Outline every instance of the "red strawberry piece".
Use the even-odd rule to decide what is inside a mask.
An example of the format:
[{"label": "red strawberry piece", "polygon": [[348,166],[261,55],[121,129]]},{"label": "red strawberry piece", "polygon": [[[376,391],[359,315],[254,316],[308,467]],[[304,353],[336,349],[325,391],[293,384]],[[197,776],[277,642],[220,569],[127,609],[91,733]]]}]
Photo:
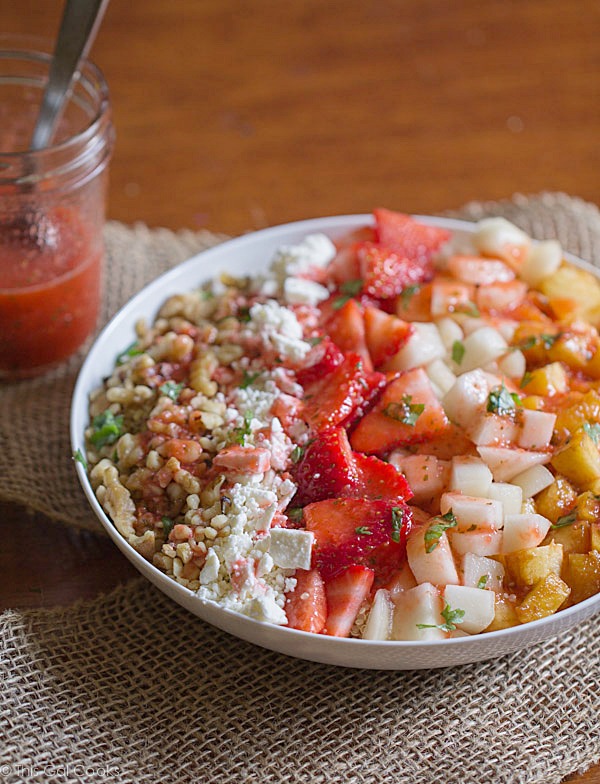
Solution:
[{"label": "red strawberry piece", "polygon": [[353,495],[357,485],[358,476],[352,452],[346,432],[342,427],[321,432],[307,448],[303,456],[292,472],[293,478],[298,487],[292,503],[293,506],[302,506],[329,498],[333,498],[346,494]]},{"label": "red strawberry piece", "polygon": [[395,297],[408,287],[416,285],[433,277],[433,266],[431,262],[412,259],[407,258],[401,251],[397,251],[378,244],[365,242],[357,250],[363,284],[363,291],[374,298],[383,300]]},{"label": "red strawberry piece", "polygon": [[325,328],[334,343],[343,351],[353,351],[360,355],[363,360],[363,368],[368,371],[373,370],[373,364],[367,346],[365,335],[365,322],[362,309],[355,299],[348,299],[333,315],[329,320]]},{"label": "red strawberry piece", "polygon": [[344,423],[345,426],[352,428],[356,422],[360,421],[373,406],[373,405],[388,381],[386,374],[377,371],[373,371],[365,374],[362,381],[363,393],[363,399],[351,415]]},{"label": "red strawberry piece", "polygon": [[428,262],[432,256],[450,237],[450,232],[444,229],[420,223],[408,215],[383,208],[374,209],[374,215],[376,223],[376,235],[380,244],[400,252],[407,258],[424,263]]},{"label": "red strawberry piece", "polygon": [[332,340],[326,337],[310,351],[307,360],[307,366],[297,372],[297,380],[303,387],[321,379],[329,374],[344,361],[344,353],[334,344]]},{"label": "red strawberry piece", "polygon": [[390,357],[397,353],[402,346],[406,343],[413,331],[413,327],[407,322],[386,313],[380,309],[369,305],[364,312],[364,324],[366,344],[374,365],[378,366],[382,364]]},{"label": "red strawberry piece", "polygon": [[355,452],[353,456],[357,475],[357,483],[358,495],[374,500],[379,499],[396,503],[406,501],[413,497],[413,493],[404,475],[389,463],[385,462],[374,456],[369,456]]},{"label": "red strawberry piece", "polygon": [[374,569],[378,584],[388,579],[404,560],[406,535],[410,529],[412,517],[409,508],[402,503],[394,504],[384,501],[353,498],[336,498],[313,503],[304,508],[304,518],[306,529],[314,533],[315,541],[312,559],[326,581],[330,579],[351,565],[360,564]]},{"label": "red strawberry piece", "polygon": [[346,569],[340,574],[327,582],[325,587],[327,604],[327,615],[325,627],[323,633],[330,636],[343,637],[348,637],[361,606],[370,593],[374,578],[374,572],[365,566],[355,565]]},{"label": "red strawberry piece", "polygon": [[317,569],[305,570],[298,569],[295,573],[296,585],[295,590],[287,594],[284,608],[288,619],[288,627],[318,634],[322,631],[325,625],[327,614],[327,602],[324,582]]},{"label": "red strawberry piece", "polygon": [[353,449],[361,452],[385,454],[395,447],[418,443],[434,438],[447,428],[449,423],[442,406],[435,394],[425,371],[420,367],[406,372],[388,384],[380,398],[372,410],[359,421],[350,439]]},{"label": "red strawberry piece", "polygon": [[304,409],[302,416],[307,423],[314,431],[319,432],[325,429],[337,426],[350,418],[371,392],[371,385],[368,376],[374,374],[365,374],[362,359],[358,354],[348,353],[341,364],[324,377],[305,386]]}]

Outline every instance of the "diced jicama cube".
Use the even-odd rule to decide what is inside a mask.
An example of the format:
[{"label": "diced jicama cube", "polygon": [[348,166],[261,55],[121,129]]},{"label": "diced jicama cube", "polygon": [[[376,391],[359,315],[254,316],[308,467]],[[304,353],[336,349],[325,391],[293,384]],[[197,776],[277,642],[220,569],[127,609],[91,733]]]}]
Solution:
[{"label": "diced jicama cube", "polygon": [[502,552],[507,553],[522,549],[535,547],[541,543],[550,529],[551,523],[548,519],[538,514],[532,513],[525,514],[509,515],[505,517],[503,535]]},{"label": "diced jicama cube", "polygon": [[484,589],[498,592],[502,590],[505,571],[504,566],[496,560],[471,553],[466,553],[463,558],[462,566],[463,572],[463,582],[465,586]]},{"label": "diced jicama cube", "polygon": [[477,291],[475,302],[479,309],[485,311],[497,311],[510,309],[518,306],[525,298],[527,291],[527,284],[519,280],[511,280],[504,282],[496,282],[489,285],[481,286]]},{"label": "diced jicama cube", "polygon": [[455,531],[466,531],[474,526],[496,529],[502,528],[503,508],[500,502],[492,499],[472,497],[453,492],[448,492],[441,495],[440,508],[442,515],[447,513],[451,510],[457,520]]},{"label": "diced jicama cube", "polygon": [[388,591],[384,589],[379,589],[375,594],[373,602],[362,635],[363,639],[374,640],[388,640],[390,636],[391,630],[394,607]]},{"label": "diced jicama cube", "polygon": [[397,598],[393,615],[391,640],[403,640],[424,641],[444,639],[446,634],[438,627],[444,622],[441,613],[443,607],[442,600],[437,588],[430,583],[426,582],[403,593]]},{"label": "diced jicama cube", "polygon": [[453,554],[446,533],[442,532],[436,539],[425,541],[425,536],[432,526],[439,525],[439,518],[433,517],[429,523],[412,530],[407,541],[407,558],[412,572],[417,582],[422,583],[430,582],[437,585],[456,584],[460,582]]},{"label": "diced jicama cube", "polygon": [[512,281],[515,276],[514,271],[503,262],[497,259],[492,259],[474,255],[462,255],[458,254],[448,259],[448,270],[457,278],[465,283],[474,284],[484,288],[497,282],[505,282]]},{"label": "diced jicama cube", "polygon": [[497,500],[501,502],[503,506],[503,516],[516,514],[520,514],[523,501],[523,493],[522,488],[514,484],[499,482],[493,482],[488,492],[488,497]]},{"label": "diced jicama cube", "polygon": [[477,555],[484,556],[495,555],[501,551],[503,535],[501,530],[497,530],[494,528],[480,526],[471,531],[458,531],[450,533],[451,547],[457,556],[462,556],[468,553],[473,553]]},{"label": "diced jicama cube", "polygon": [[554,413],[529,409],[523,409],[520,413],[520,431],[518,439],[518,445],[524,449],[537,450],[544,449],[550,444],[557,416]]},{"label": "diced jicama cube", "polygon": [[493,446],[478,446],[477,450],[484,461],[491,469],[495,481],[502,482],[510,482],[512,478],[532,466],[539,464],[544,465],[550,461],[551,455],[544,452],[537,452],[516,448]]},{"label": "diced jicama cube", "polygon": [[555,240],[548,240],[532,244],[526,255],[519,271],[519,276],[531,286],[535,287],[545,278],[555,273],[561,265],[563,253],[560,243]]},{"label": "diced jicama cube", "polygon": [[514,477],[513,476],[512,483],[521,488],[525,499],[530,498],[536,495],[554,482],[554,476],[548,469],[541,465],[535,465]]},{"label": "diced jicama cube", "polygon": [[451,353],[453,345],[457,342],[462,342],[464,335],[463,331],[457,322],[453,319],[449,317],[444,317],[436,321],[440,337],[447,351]]},{"label": "diced jicama cube", "polygon": [[451,639],[468,637],[472,635],[460,629],[456,628],[456,629],[448,633],[448,637]]},{"label": "diced jicama cube", "polygon": [[434,318],[443,316],[456,311],[460,311],[466,305],[472,305],[474,297],[474,287],[471,285],[467,285],[456,280],[439,278],[433,281],[431,291],[431,314]]},{"label": "diced jicama cube", "polygon": [[499,446],[506,446],[516,441],[519,431],[517,423],[509,417],[482,411],[471,422],[466,428],[468,435],[476,446],[486,446],[490,445]]},{"label": "diced jicama cube", "polygon": [[492,321],[492,325],[496,328],[505,340],[509,343],[513,340],[515,332],[519,323],[512,319],[495,317]]},{"label": "diced jicama cube", "polygon": [[501,372],[510,378],[517,379],[521,379],[524,375],[526,371],[526,360],[524,354],[519,350],[513,350],[502,356],[498,361],[498,367]]},{"label": "diced jicama cube", "polygon": [[394,464],[405,476],[413,492],[415,503],[425,503],[431,502],[439,496],[447,482],[449,470],[449,463],[431,455],[411,455],[395,460]]},{"label": "diced jicama cube", "polygon": [[507,343],[499,332],[491,326],[484,326],[467,336],[463,341],[464,353],[460,365],[461,370],[465,372],[484,366],[502,356],[507,350]]},{"label": "diced jicama cube", "polygon": [[457,628],[471,634],[479,633],[489,626],[494,617],[495,595],[493,591],[460,585],[447,585],[443,592],[443,598],[448,606],[453,610],[461,609],[465,612],[461,620],[454,621]]},{"label": "diced jicama cube", "polygon": [[417,583],[406,559],[388,583],[388,589],[391,601],[395,603],[400,594],[415,587]]},{"label": "diced jicama cube", "polygon": [[443,398],[442,404],[446,413],[450,420],[463,427],[467,427],[476,415],[485,410],[486,403],[490,390],[501,383],[499,378],[479,370],[473,370],[458,376],[455,384]]},{"label": "diced jicama cube", "polygon": [[435,389],[439,391],[441,398],[452,388],[456,380],[456,376],[443,360],[437,359],[427,365],[425,370]]},{"label": "diced jicama cube", "polygon": [[530,237],[503,217],[484,218],[478,222],[477,228],[472,237],[473,244],[477,250],[491,256],[495,256],[508,261],[511,265],[521,260],[525,255],[531,243]]},{"label": "diced jicama cube", "polygon": [[452,460],[449,481],[449,489],[452,491],[458,491],[468,496],[480,497],[488,497],[488,492],[492,482],[492,474],[488,467],[481,459],[474,456],[454,456]]},{"label": "diced jicama cube", "polygon": [[397,370],[402,371],[426,365],[437,359],[445,358],[446,350],[435,324],[429,323],[413,322],[414,331],[405,344],[385,365],[385,370]]}]

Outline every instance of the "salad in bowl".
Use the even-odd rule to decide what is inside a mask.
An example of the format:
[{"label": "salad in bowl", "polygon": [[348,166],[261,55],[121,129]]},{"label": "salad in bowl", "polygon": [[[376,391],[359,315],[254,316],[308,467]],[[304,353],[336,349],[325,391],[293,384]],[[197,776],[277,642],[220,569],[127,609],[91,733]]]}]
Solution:
[{"label": "salad in bowl", "polygon": [[[118,322],[109,326],[110,344],[119,346],[95,387],[86,389],[87,423],[74,439],[83,485],[122,541],[192,603],[252,622],[350,643],[463,643],[468,637],[490,638],[592,605],[600,585],[600,283],[592,271],[569,262],[556,240],[536,242],[504,218],[488,218],[472,226],[439,219],[423,220],[378,208],[371,219],[355,216],[331,230],[283,232],[283,242],[273,235],[259,265],[243,263],[244,239],[235,240],[217,275],[197,264],[191,286],[180,272],[152,292],[159,309],[150,321],[139,296],[125,310],[135,338],[127,345]],[[84,387],[94,375],[88,366]]]}]

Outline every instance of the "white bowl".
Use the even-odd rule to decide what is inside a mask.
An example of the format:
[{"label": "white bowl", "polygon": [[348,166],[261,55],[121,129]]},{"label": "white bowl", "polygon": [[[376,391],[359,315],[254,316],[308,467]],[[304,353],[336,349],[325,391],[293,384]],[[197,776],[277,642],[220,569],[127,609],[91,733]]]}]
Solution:
[{"label": "white bowl", "polygon": [[[258,621],[198,599],[194,593],[172,580],[146,560],[122,538],[97,501],[83,466],[76,464],[78,476],[91,506],[114,543],[139,571],[169,597],[203,620],[235,636],[263,647],[306,660],[357,668],[404,670],[452,666],[500,656],[532,645],[562,632],[600,610],[600,594],[552,616],[520,626],[470,637],[428,642],[376,641],[336,638],[308,633]],[[151,322],[165,299],[174,294],[189,291],[225,269],[232,274],[254,273],[267,268],[276,249],[283,244],[291,244],[314,232],[322,232],[336,239],[359,227],[372,223],[371,215],[351,215],[301,221],[263,230],[234,239],[197,255],[153,281],[124,306],[99,335],[82,366],[74,391],[71,414],[71,438],[73,451],[80,449],[85,452],[84,431],[89,422],[88,399],[90,392],[101,385],[103,378],[111,374],[116,356],[135,339],[134,323],[142,316]],[[423,222],[461,232],[471,232],[474,225],[462,221],[417,216]],[[598,275],[597,270],[579,259],[566,256],[574,263]]]}]

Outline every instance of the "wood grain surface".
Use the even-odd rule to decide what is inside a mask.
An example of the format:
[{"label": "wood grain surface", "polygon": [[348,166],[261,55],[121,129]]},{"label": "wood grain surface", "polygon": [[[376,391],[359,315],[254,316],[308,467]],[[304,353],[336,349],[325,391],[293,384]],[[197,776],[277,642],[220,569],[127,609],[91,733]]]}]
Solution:
[{"label": "wood grain surface", "polygon": [[[600,126],[599,75],[600,5],[594,0],[507,0],[500,2],[421,0],[256,0],[252,4],[234,0],[112,0],[91,56],[104,71],[111,90],[117,138],[111,170],[108,216],[126,222],[143,221],[152,226],[203,228],[234,234],[264,226],[313,216],[368,211],[377,204],[415,213],[436,213],[475,200],[506,198],[516,192],[563,191],[600,204],[599,152]],[[8,504],[0,505],[0,606],[7,607],[51,606],[93,596],[134,575],[133,569],[107,540],[92,534],[79,534]],[[58,0],[4,0],[0,5],[3,32],[55,36],[63,4]],[[582,784],[600,784],[600,766],[568,780]]]}]

